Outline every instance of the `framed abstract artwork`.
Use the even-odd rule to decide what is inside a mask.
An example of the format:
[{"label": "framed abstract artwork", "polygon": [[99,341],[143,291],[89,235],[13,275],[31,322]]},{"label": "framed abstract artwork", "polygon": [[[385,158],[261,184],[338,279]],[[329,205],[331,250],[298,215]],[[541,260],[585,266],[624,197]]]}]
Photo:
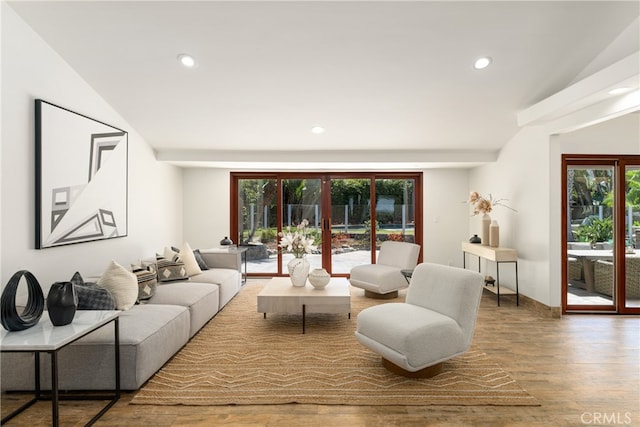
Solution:
[{"label": "framed abstract artwork", "polygon": [[128,133],[122,130],[40,99],[35,99],[36,183],[36,249],[42,249],[64,245],[126,236],[128,231]]}]

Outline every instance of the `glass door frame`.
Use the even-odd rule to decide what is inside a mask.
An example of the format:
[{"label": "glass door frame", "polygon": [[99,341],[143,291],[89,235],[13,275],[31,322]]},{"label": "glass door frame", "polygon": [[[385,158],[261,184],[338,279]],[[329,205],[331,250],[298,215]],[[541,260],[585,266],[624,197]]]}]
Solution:
[{"label": "glass door frame", "polygon": [[[423,231],[422,179],[423,175],[421,172],[230,172],[230,235],[235,237],[234,241],[237,241],[239,234],[238,220],[239,216],[238,197],[239,179],[270,179],[276,181],[277,191],[277,213],[276,224],[280,233],[283,222],[282,199],[282,181],[286,179],[321,179],[321,210],[322,214],[321,227],[323,235],[322,248],[322,266],[331,266],[331,220],[330,216],[331,208],[331,179],[365,178],[371,180],[370,193],[370,200],[375,202],[376,190],[376,179],[413,179],[415,183],[414,194],[415,206],[414,238],[416,244],[422,245]],[[249,273],[249,276],[260,277],[287,276],[282,267],[282,253],[278,253],[277,264],[277,272],[259,273]],[[371,202],[371,222],[375,221],[375,203]],[[371,250],[371,262],[376,263],[376,250]],[[375,243],[375,227],[372,227],[371,241]],[[348,273],[332,274],[337,277],[348,277]],[[420,251],[419,262],[422,262],[422,251]],[[331,273],[330,268],[326,269]]]},{"label": "glass door frame", "polygon": [[[627,166],[640,166],[640,156],[570,154],[562,154],[562,158],[561,224],[562,235],[561,242],[561,252],[562,256],[561,269],[561,291],[562,313],[579,312],[598,312],[624,314],[640,314],[640,308],[626,306],[625,265],[626,260],[625,253],[625,243],[626,239],[625,230],[625,202],[626,197],[625,172]],[[613,232],[614,288],[612,305],[569,305],[567,296],[568,288],[568,261],[567,257],[568,241],[566,230],[568,230],[568,197],[567,193],[568,171],[570,166],[591,167],[605,166],[613,168],[614,196],[613,210],[614,226]]]},{"label": "glass door frame", "polygon": [[[618,181],[616,185],[620,190],[619,200],[621,200],[620,207],[616,212],[616,223],[620,224],[619,229],[617,250],[620,258],[617,271],[615,271],[615,280],[618,285],[619,300],[618,313],[623,314],[640,314],[640,307],[627,307],[627,297],[626,292],[628,279],[626,277],[626,265],[627,259],[625,250],[626,248],[626,229],[625,229],[627,210],[626,209],[626,175],[627,167],[634,167],[640,168],[640,155],[635,156],[620,156],[619,161],[619,172],[617,175]],[[631,222],[628,227],[633,227]]]}]

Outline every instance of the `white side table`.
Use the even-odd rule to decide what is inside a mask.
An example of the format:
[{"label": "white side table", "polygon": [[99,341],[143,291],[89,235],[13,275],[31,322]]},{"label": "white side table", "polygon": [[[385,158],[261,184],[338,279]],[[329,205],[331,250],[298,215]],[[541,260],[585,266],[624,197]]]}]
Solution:
[{"label": "white side table", "polygon": [[[103,400],[110,399],[109,403],[86,424],[90,426],[120,399],[120,366],[119,343],[119,311],[96,310],[77,311],[71,324],[63,326],[53,326],[45,310],[38,324],[26,330],[9,332],[0,328],[0,349],[1,353],[16,352],[29,352],[34,353],[35,384],[34,390],[35,394],[34,398],[3,418],[0,422],[3,424],[32,405],[39,400],[52,400],[52,426],[59,426],[59,403],[60,397],[58,387],[58,353],[61,349],[113,321],[114,327],[114,340],[115,364],[114,368],[115,382],[114,394],[104,395],[77,396],[65,395],[64,397],[81,400]],[[49,396],[43,393],[40,386],[40,353],[49,353],[51,361],[51,392]]]}]

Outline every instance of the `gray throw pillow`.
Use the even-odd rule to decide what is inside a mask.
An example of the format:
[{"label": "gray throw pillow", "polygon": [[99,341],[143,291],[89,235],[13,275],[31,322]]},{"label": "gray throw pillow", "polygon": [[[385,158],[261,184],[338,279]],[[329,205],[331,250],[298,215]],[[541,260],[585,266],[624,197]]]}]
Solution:
[{"label": "gray throw pillow", "polygon": [[192,252],[194,255],[197,263],[201,270],[208,270],[209,268],[203,258],[198,248]]},{"label": "gray throw pillow", "polygon": [[156,258],[156,266],[157,280],[160,282],[169,282],[181,280],[188,280],[189,278],[185,267],[179,256],[177,255],[170,260],[160,256]]},{"label": "gray throw pillow", "polygon": [[143,304],[147,300],[151,298],[155,293],[157,285],[157,276],[156,272],[146,268],[137,268],[137,266],[132,265],[132,272],[136,275],[138,283],[139,292],[138,293],[138,302]]},{"label": "gray throw pillow", "polygon": [[84,281],[79,272],[76,272],[70,280],[73,283],[78,300],[78,310],[116,310],[116,305],[115,300],[112,294],[108,290],[101,287],[94,283]]}]

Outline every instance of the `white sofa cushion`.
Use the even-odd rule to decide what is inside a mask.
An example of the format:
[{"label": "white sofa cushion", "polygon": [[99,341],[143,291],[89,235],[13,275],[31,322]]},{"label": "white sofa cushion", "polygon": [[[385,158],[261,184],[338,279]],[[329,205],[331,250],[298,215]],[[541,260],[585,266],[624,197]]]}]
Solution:
[{"label": "white sofa cushion", "polygon": [[223,308],[239,291],[241,287],[241,275],[239,271],[234,269],[218,268],[211,268],[211,269],[204,271],[200,274],[192,277],[191,281],[195,283],[208,283],[217,284],[219,287],[219,310]]},{"label": "white sofa cushion", "polygon": [[150,304],[178,305],[189,308],[190,318],[190,338],[194,335],[219,311],[219,286],[215,284],[187,282],[183,281],[181,282],[172,282],[159,285],[156,290],[155,295],[147,302]]}]

